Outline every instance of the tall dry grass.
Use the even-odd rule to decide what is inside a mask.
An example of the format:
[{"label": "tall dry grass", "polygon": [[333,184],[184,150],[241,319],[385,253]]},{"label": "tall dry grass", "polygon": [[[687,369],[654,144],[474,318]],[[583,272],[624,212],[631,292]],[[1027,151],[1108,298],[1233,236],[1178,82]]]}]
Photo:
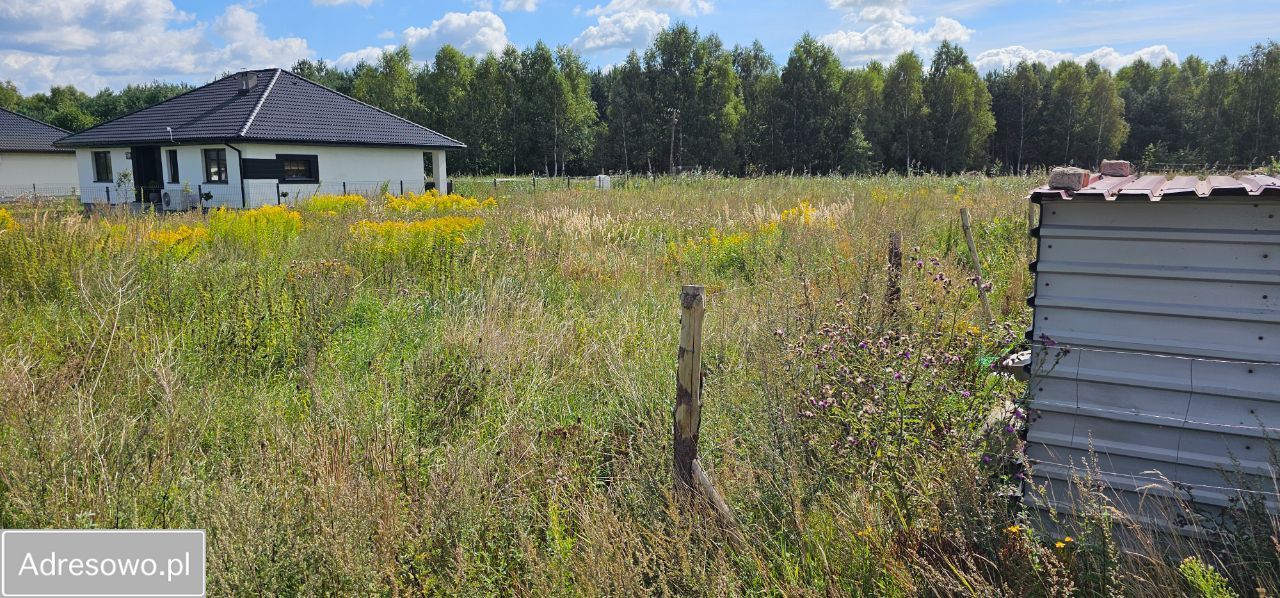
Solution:
[{"label": "tall dry grass", "polygon": [[[484,210],[388,210],[384,198],[289,214],[82,217],[45,208],[12,211],[17,226],[0,235],[0,499],[0,527],[189,527],[209,530],[209,591],[220,594],[825,595],[1029,595],[1194,593],[1227,575],[1238,592],[1276,585],[1276,558],[1188,543],[1198,562],[1131,556],[1097,522],[1111,516],[1103,501],[1071,540],[1035,532],[1008,494],[1017,484],[1005,445],[981,432],[990,408],[1022,397],[1022,385],[989,373],[988,362],[1016,344],[1027,321],[1026,178],[650,180],[608,193],[556,190],[502,197]],[[742,525],[740,545],[704,514],[682,510],[671,496],[670,423],[680,284],[708,285],[702,458]],[[360,223],[459,217],[484,220],[444,247],[398,232],[359,243]],[[982,326],[957,214],[961,206],[972,210],[999,326]],[[907,260],[898,309],[883,305],[888,232],[902,231]],[[388,230],[432,229],[432,225],[389,225]]]}]

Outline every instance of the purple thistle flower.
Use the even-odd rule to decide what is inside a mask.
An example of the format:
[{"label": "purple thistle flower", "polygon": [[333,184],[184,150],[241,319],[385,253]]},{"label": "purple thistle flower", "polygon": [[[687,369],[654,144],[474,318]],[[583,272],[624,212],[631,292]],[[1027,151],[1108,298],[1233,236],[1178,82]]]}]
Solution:
[{"label": "purple thistle flower", "polygon": [[1006,433],[1010,433],[1011,434],[1015,432],[1015,428],[1011,424],[1007,424],[1004,429]]},{"label": "purple thistle flower", "polygon": [[903,372],[895,372],[893,375],[893,379],[896,381],[902,381],[904,377],[902,373]]},{"label": "purple thistle flower", "polygon": [[982,463],[986,464],[990,464],[992,460],[990,456],[988,455],[983,455],[981,459]]},{"label": "purple thistle flower", "polygon": [[963,398],[967,398],[971,397],[971,395],[970,391],[965,390],[960,393]]}]

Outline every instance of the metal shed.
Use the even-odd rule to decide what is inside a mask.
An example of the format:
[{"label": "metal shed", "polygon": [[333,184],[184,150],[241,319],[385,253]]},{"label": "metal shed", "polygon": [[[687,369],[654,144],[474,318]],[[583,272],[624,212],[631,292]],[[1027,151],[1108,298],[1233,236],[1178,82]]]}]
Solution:
[{"label": "metal shed", "polygon": [[[1034,323],[1028,334],[1032,349],[1027,455],[1031,471],[1028,504],[1070,513],[1074,504],[1073,479],[1089,478],[1122,510],[1141,522],[1190,531],[1215,528],[1225,508],[1234,507],[1242,493],[1277,509],[1279,479],[1274,442],[1280,416],[1280,179],[1258,175],[1227,177],[1106,176],[1085,174],[1084,187],[1073,190],[1042,187],[1032,190],[1030,200],[1040,205],[1037,261],[1032,263],[1036,289],[1027,302],[1034,308]],[[1193,506],[1192,512],[1169,509],[1174,502]]]}]

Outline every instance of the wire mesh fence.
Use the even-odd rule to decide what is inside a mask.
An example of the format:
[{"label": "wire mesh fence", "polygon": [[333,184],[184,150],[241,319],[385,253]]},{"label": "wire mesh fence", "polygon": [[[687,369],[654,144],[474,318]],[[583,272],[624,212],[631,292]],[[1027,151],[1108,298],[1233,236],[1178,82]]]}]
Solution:
[{"label": "wire mesh fence", "polygon": [[[251,208],[273,205],[295,206],[317,195],[361,195],[373,200],[384,196],[426,192],[434,188],[432,180],[369,180],[323,181],[312,183],[289,183],[266,181],[188,184],[168,184],[161,187],[142,187],[103,182],[78,188],[72,185],[0,185],[0,203],[7,202],[75,198],[85,204],[98,207],[117,206],[178,211],[190,209]],[[544,193],[594,191],[611,189],[638,190],[656,187],[700,186],[715,178],[696,175],[667,176],[646,174],[617,174],[605,176],[570,177],[525,176],[521,177],[488,177],[464,176],[449,179],[449,192],[471,197],[512,196]]]},{"label": "wire mesh fence", "polygon": [[37,184],[0,185],[0,203],[24,202],[54,200],[59,200],[72,197],[78,197],[79,193],[77,187],[73,185],[55,184]]}]

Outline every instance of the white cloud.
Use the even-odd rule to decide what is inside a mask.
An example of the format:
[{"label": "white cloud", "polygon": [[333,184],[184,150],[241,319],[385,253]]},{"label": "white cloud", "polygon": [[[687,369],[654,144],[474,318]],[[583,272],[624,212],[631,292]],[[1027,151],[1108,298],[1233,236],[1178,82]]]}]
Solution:
[{"label": "white cloud", "polygon": [[619,13],[599,16],[597,24],[589,27],[572,42],[573,47],[589,52],[615,48],[633,48],[648,44],[659,32],[670,24],[669,14],[648,10],[632,10]]},{"label": "white cloud", "polygon": [[262,68],[280,65],[287,67],[301,58],[309,57],[311,52],[305,39],[294,37],[273,39],[268,37],[256,14],[238,5],[231,5],[214,21],[213,30],[226,41],[227,45],[216,54],[225,56],[226,66],[236,69]]},{"label": "white cloud", "polygon": [[509,43],[506,33],[506,26],[502,18],[490,11],[475,11],[467,13],[450,12],[427,27],[409,27],[403,31],[404,42],[416,53],[429,52],[446,44],[452,45],[465,53],[473,55],[482,55],[488,53],[501,53]]},{"label": "white cloud", "polygon": [[372,5],[373,0],[312,0],[313,5],[325,6],[357,5],[361,7],[368,7]]},{"label": "white cloud", "polygon": [[1154,64],[1159,64],[1166,59],[1177,61],[1179,57],[1165,45],[1154,45],[1126,54],[1122,54],[1113,48],[1105,46],[1077,56],[1071,53],[1048,50],[1032,50],[1022,46],[1015,45],[981,52],[974,59],[975,66],[981,72],[997,70],[1014,66],[1023,61],[1032,62],[1041,62],[1051,66],[1063,61],[1071,60],[1083,64],[1095,59],[1103,68],[1114,71],[1141,59]]},{"label": "white cloud", "polygon": [[516,11],[533,12],[537,10],[539,2],[539,0],[503,0],[501,7],[503,11]]},{"label": "white cloud", "polygon": [[675,12],[689,16],[696,16],[700,14],[708,14],[714,11],[714,3],[708,0],[611,0],[607,5],[598,5],[586,12],[587,16],[597,16],[639,11],[648,11],[652,12],[667,11]]},{"label": "white cloud", "polygon": [[897,22],[905,24],[917,23],[919,19],[909,13],[904,6],[882,5],[876,5],[874,6],[864,6],[857,14],[857,20],[870,23],[889,22]]},{"label": "white cloud", "polygon": [[966,42],[974,32],[955,20],[939,16],[929,30],[919,30],[911,28],[899,21],[875,24],[863,31],[840,31],[822,36],[819,41],[831,47],[846,65],[863,64],[872,60],[888,60],[903,52],[927,48],[946,40],[957,42]]},{"label": "white cloud", "polygon": [[908,0],[828,0],[827,4],[831,9],[844,12],[845,20],[870,23],[897,22],[905,24],[910,24],[919,21],[907,9]]},{"label": "white cloud", "polygon": [[194,20],[193,16],[177,9],[170,0],[51,0],[40,2],[0,1],[0,39],[4,40],[0,55],[0,80],[12,79],[25,94],[41,91],[52,85],[72,84],[91,92],[106,86],[120,87],[126,84],[155,79],[175,79],[202,83],[224,71],[254,67],[287,66],[313,54],[306,40],[298,37],[270,38],[254,12],[239,4],[230,5],[211,24]]},{"label": "white cloud", "polygon": [[372,46],[342,54],[338,58],[333,61],[333,66],[342,69],[349,69],[353,68],[362,62],[370,64],[376,64],[378,60],[385,51],[393,51],[397,48],[394,44],[380,47]]},{"label": "white cloud", "polygon": [[396,36],[396,32],[389,30],[384,30],[377,35],[378,39],[394,39]]},{"label": "white cloud", "polygon": [[1091,60],[1095,60],[1104,68],[1115,71],[1140,59],[1152,64],[1158,65],[1167,59],[1177,63],[1180,58],[1165,45],[1153,45],[1128,54],[1122,54],[1110,47],[1102,47],[1082,55],[1075,60],[1081,63],[1086,63]]},{"label": "white cloud", "polygon": [[583,13],[580,8],[574,8],[573,15],[578,16],[583,14],[597,18],[596,24],[589,26],[572,42],[572,46],[586,52],[592,52],[618,48],[637,48],[648,44],[662,30],[671,24],[670,11],[688,16],[706,15],[714,11],[714,3],[709,0],[612,0],[606,4],[597,5]]}]

